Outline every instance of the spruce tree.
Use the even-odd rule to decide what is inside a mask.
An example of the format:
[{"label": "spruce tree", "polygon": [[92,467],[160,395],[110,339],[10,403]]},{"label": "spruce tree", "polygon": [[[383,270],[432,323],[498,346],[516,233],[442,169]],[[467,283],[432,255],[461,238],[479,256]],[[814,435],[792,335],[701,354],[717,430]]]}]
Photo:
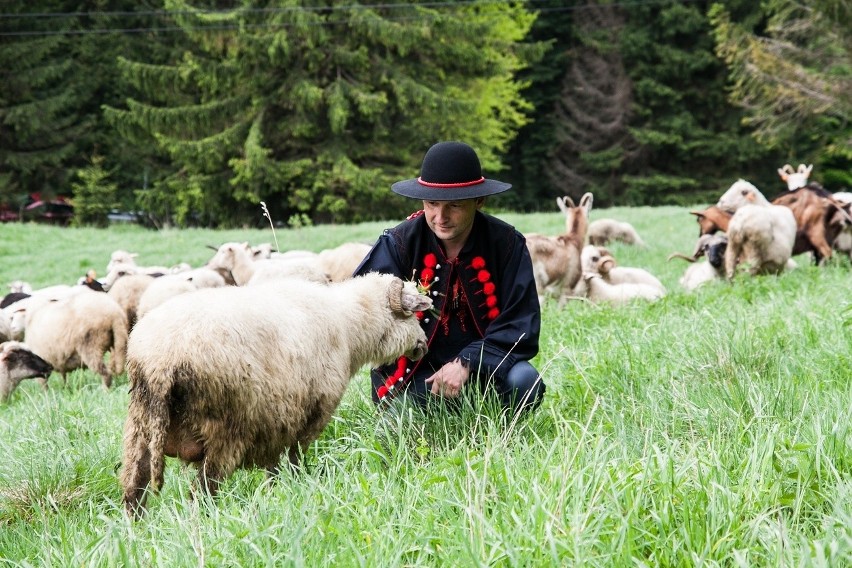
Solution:
[{"label": "spruce tree", "polygon": [[110,179],[113,172],[107,171],[104,167],[104,157],[99,155],[93,155],[88,166],[77,171],[78,181],[72,182],[74,193],[72,204],[74,208],[74,216],[72,220],[72,226],[87,226],[106,227],[109,223],[108,217],[110,210],[116,207],[116,199],[117,185]]},{"label": "spruce tree", "polygon": [[432,3],[392,4],[267,5],[248,1],[231,10],[203,11],[177,0],[165,2],[188,47],[160,66],[138,60],[122,62],[126,78],[138,91],[124,106],[108,109],[108,118],[122,131],[144,130],[165,151],[176,168],[155,182],[155,192],[169,202],[179,223],[188,223],[193,216],[207,224],[263,223],[259,202],[265,200],[275,220],[307,213],[314,221],[355,221],[407,214],[412,204],[389,194],[388,187],[395,178],[415,176],[425,150],[437,140],[462,139],[476,147],[487,171],[499,171],[501,155],[524,120],[527,107],[514,74],[541,52],[539,48],[521,44],[534,18],[517,4],[485,2],[438,5]]}]

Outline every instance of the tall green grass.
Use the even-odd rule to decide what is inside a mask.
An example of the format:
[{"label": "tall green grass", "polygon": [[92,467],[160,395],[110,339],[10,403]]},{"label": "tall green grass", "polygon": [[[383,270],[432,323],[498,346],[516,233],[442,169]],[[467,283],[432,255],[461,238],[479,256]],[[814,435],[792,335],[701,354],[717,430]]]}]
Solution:
[{"label": "tall green grass", "polygon": [[[592,219],[606,216],[631,221],[649,245],[643,249],[618,244],[611,246],[620,264],[648,268],[670,289],[662,301],[615,308],[579,302],[544,305],[541,351],[535,361],[548,388],[538,412],[515,422],[486,402],[468,399],[460,412],[409,409],[378,417],[369,401],[367,370],[358,373],[330,425],[309,452],[306,472],[267,480],[259,471],[240,471],[230,478],[215,501],[192,497],[193,470],[169,459],[163,493],[151,499],[148,517],[134,524],[123,515],[116,474],[121,460],[121,432],[128,399],[126,378],[106,392],[92,372],[76,371],[64,387],[55,377],[46,391],[26,380],[0,412],[0,566],[513,566],[843,566],[852,564],[852,485],[850,292],[852,279],[848,260],[817,269],[800,256],[798,269],[777,277],[740,278],[686,293],[677,285],[687,263],[664,260],[671,251],[691,252],[698,230],[686,208],[596,209]],[[272,242],[270,230],[149,232],[132,226],[100,230],[0,225],[0,284],[19,278],[38,286],[72,282],[92,266],[101,273],[113,249],[138,251],[140,264],[203,263],[213,254],[205,245],[231,241]],[[320,250],[347,240],[374,239],[385,223],[276,231],[281,247]],[[557,234],[564,220],[554,214],[500,215],[523,231]]]}]

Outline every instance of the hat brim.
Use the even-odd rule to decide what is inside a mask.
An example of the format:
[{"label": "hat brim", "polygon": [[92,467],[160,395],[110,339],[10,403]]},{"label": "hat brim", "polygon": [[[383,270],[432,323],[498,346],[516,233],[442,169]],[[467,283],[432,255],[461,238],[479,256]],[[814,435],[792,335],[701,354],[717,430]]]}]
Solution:
[{"label": "hat brim", "polygon": [[431,201],[456,201],[483,197],[500,193],[510,189],[512,184],[490,179],[486,179],[481,183],[474,185],[454,187],[433,187],[422,185],[417,178],[396,182],[391,187],[393,192],[406,197]]}]

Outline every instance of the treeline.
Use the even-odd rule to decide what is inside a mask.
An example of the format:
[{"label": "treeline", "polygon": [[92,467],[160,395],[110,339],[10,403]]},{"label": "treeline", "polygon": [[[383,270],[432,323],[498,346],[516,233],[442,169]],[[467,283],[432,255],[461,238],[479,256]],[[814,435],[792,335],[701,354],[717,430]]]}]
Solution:
[{"label": "treeline", "polygon": [[396,218],[411,211],[411,203],[388,192],[391,181],[415,175],[425,150],[437,140],[462,139],[477,148],[487,173],[514,182],[516,190],[495,198],[496,205],[524,211],[553,209],[554,197],[594,192],[596,205],[695,203],[715,196],[741,176],[772,192],[783,188],[774,170],[785,163],[815,163],[813,177],[834,191],[852,186],[850,8],[845,0],[787,0],[706,2],[686,0],[633,0],[629,2],[530,0],[523,2],[484,0],[382,2],[126,1],[30,1],[3,1],[0,12],[0,203],[19,204],[31,194],[72,196],[78,224],[104,224],[110,208],[142,212],[150,225],[247,226],[265,224],[259,203],[265,202],[273,220],[291,225]]}]

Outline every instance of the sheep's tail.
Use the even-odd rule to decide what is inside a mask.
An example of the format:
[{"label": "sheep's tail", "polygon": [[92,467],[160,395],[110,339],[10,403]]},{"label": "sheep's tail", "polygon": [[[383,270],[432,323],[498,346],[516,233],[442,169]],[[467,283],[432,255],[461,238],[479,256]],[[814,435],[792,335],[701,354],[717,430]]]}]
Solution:
[{"label": "sheep's tail", "polygon": [[124,501],[127,512],[132,516],[137,517],[143,514],[149,484],[153,484],[153,491],[158,491],[162,488],[165,463],[164,452],[166,437],[170,422],[169,409],[169,395],[172,385],[172,378],[164,373],[162,376],[146,376],[137,362],[130,360],[128,364],[128,375],[131,386],[129,406],[124,435],[124,465],[121,475],[121,481],[124,491]]}]

